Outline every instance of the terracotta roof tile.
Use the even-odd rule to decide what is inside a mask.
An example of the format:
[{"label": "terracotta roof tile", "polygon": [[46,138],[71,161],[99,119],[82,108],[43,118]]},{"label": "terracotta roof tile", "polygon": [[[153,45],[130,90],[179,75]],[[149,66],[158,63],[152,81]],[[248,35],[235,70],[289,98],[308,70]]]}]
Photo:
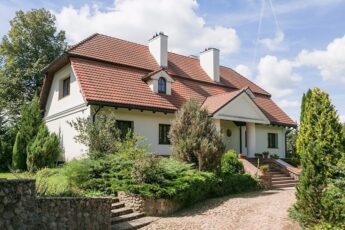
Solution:
[{"label": "terracotta roof tile", "polygon": [[209,114],[212,114],[219,110],[222,106],[233,99],[241,93],[244,91],[242,90],[236,90],[236,91],[224,93],[208,97],[206,99],[203,104],[203,107],[207,108]]},{"label": "terracotta roof tile", "polygon": [[[66,51],[70,55],[69,59],[81,88],[83,95],[88,102],[95,102],[119,105],[160,109],[170,111],[175,111],[185,102],[192,97],[197,98],[201,104],[206,100],[208,105],[212,106],[212,110],[218,106],[221,101],[229,99],[238,93],[243,88],[249,87],[256,95],[255,102],[270,120],[272,123],[290,125],[296,125],[270,98],[270,95],[264,90],[228,67],[221,67],[220,71],[221,75],[221,80],[218,84],[213,82],[200,67],[198,59],[184,56],[172,53],[169,53],[168,69],[165,71],[175,80],[172,84],[172,95],[158,94],[153,93],[143,78],[151,73],[160,69],[146,46],[103,35],[96,34],[88,38]],[[41,93],[41,102],[45,102],[46,93]],[[53,73],[46,77],[53,77]]]}]

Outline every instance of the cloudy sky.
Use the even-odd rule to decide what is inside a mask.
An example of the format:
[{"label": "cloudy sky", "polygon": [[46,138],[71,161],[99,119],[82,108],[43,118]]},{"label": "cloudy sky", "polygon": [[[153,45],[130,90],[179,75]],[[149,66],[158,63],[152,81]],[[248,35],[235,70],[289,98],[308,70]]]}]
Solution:
[{"label": "cloudy sky", "polygon": [[303,92],[312,87],[318,87],[329,92],[342,120],[345,122],[345,0],[220,0],[209,1],[205,0],[106,0],[102,1],[60,0],[33,0],[29,1],[19,0],[0,0],[0,36],[5,35],[9,28],[9,20],[14,17],[15,11],[43,7],[52,11],[56,16],[58,28],[66,31],[69,44],[77,42],[91,34],[96,32],[144,44],[156,32],[162,31],[169,36],[169,50],[175,52],[188,55],[198,55],[200,51],[207,47],[218,47],[221,51],[221,64],[232,67],[270,92],[277,103],[295,120],[299,120],[299,110],[300,100]]}]

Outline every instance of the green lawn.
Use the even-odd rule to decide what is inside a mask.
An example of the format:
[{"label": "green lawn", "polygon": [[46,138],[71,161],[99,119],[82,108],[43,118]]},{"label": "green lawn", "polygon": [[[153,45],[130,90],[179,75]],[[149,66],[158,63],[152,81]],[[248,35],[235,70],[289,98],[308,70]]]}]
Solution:
[{"label": "green lawn", "polygon": [[14,173],[16,174],[8,173],[0,173],[0,178],[12,179],[16,179],[31,178],[34,176],[32,175],[31,175],[26,172],[22,173]]}]

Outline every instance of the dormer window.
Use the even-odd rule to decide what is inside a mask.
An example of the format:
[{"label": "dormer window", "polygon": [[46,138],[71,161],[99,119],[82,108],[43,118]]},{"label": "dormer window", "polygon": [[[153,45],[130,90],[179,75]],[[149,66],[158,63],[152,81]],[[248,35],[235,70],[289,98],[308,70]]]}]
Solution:
[{"label": "dormer window", "polygon": [[166,79],[162,77],[160,77],[158,81],[158,93],[166,93]]},{"label": "dormer window", "polygon": [[147,76],[143,77],[143,81],[145,81],[148,85],[152,91],[152,92],[157,93],[165,94],[167,95],[171,95],[171,86],[174,81],[170,75],[164,70],[160,70],[152,73],[149,73]]}]

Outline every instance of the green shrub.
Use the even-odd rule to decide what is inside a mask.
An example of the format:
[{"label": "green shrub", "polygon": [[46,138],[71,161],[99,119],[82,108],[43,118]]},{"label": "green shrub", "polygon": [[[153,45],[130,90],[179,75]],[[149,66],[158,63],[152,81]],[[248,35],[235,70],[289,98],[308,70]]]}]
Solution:
[{"label": "green shrub", "polygon": [[254,179],[254,178],[247,174],[237,174],[233,175],[224,175],[218,178],[218,184],[213,186],[212,189],[212,193],[217,196],[221,196],[239,193],[243,192],[254,191],[258,189],[259,185],[258,181]]},{"label": "green shrub", "polygon": [[236,152],[233,149],[222,155],[221,162],[221,173],[225,175],[228,175],[242,173],[243,171],[243,163],[238,160]]},{"label": "green shrub", "polygon": [[68,183],[66,176],[63,174],[61,169],[54,169],[44,168],[36,173],[35,177],[36,181],[36,193],[40,196],[48,196],[52,197],[61,196],[82,196],[82,193],[72,189],[72,188]]},{"label": "green shrub", "polygon": [[27,165],[29,172],[33,172],[45,167],[53,167],[58,158],[62,152],[57,135],[53,133],[54,134],[50,134],[45,124],[42,124],[36,137],[32,143],[28,146]]},{"label": "green shrub", "polygon": [[92,158],[97,158],[102,157],[107,154],[111,154],[117,152],[118,148],[117,144],[121,139],[121,131],[117,128],[115,115],[110,114],[99,113],[94,121],[91,117],[87,118],[78,118],[74,121],[68,123],[79,133],[75,138],[76,141],[85,145],[89,147],[89,156]]}]

